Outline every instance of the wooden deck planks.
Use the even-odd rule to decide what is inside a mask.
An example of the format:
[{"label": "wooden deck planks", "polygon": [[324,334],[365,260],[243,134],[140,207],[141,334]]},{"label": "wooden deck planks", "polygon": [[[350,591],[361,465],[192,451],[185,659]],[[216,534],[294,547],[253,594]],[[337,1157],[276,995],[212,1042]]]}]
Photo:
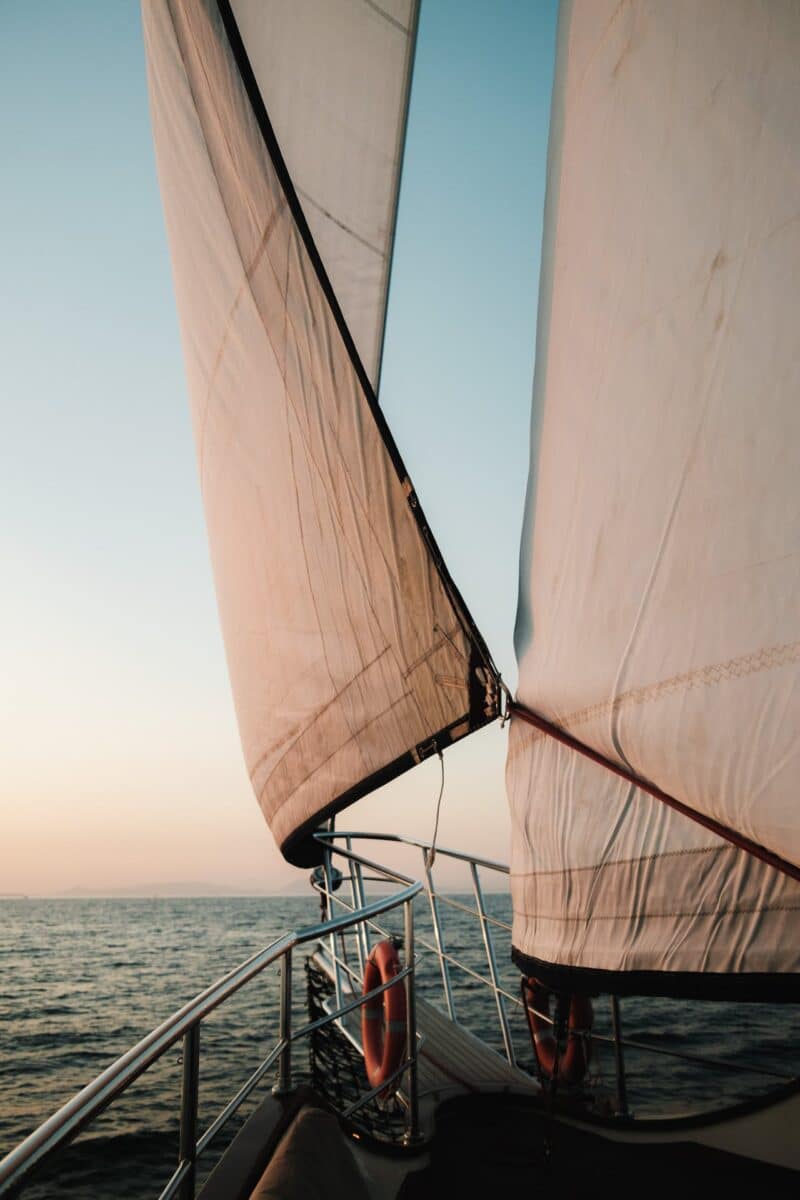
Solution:
[{"label": "wooden deck planks", "polygon": [[466,1092],[509,1089],[534,1093],[538,1091],[538,1085],[530,1076],[509,1064],[507,1060],[461,1026],[454,1023],[429,1002],[417,999],[417,1028],[423,1039],[419,1057],[419,1089],[421,1094],[457,1088]]}]

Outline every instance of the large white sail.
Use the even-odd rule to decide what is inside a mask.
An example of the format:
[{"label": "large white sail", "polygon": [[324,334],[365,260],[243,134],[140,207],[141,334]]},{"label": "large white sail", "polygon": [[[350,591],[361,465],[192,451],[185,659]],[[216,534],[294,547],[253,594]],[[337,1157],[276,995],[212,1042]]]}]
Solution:
[{"label": "large white sail", "polygon": [[[494,716],[493,669],[437,551],[374,396],[397,177],[397,147],[403,120],[413,19],[411,4],[282,1],[263,6],[210,0],[146,0],[143,7],[154,134],[176,287],[204,502],[224,638],[246,762],[259,801],[279,845],[294,862],[316,857],[306,835],[328,814]],[[299,173],[299,191],[289,174],[294,164]],[[361,258],[362,241],[376,252]]]},{"label": "large white sail", "polygon": [[[522,553],[517,640],[520,701],[598,752],[790,865],[800,863],[797,791],[800,756],[800,355],[797,331],[800,289],[800,7],[791,0],[628,0],[575,0],[562,5],[553,107],[533,411],[531,465]],[[776,995],[773,974],[794,975],[782,985],[797,992],[799,883],[516,718],[512,723],[508,778],[513,824],[514,946],[521,965],[575,986],[584,971],[629,973],[612,981],[618,989]]]},{"label": "large white sail", "polygon": [[257,84],[316,245],[364,366],[376,390],[417,14],[417,0],[270,0],[230,0],[230,7]]}]

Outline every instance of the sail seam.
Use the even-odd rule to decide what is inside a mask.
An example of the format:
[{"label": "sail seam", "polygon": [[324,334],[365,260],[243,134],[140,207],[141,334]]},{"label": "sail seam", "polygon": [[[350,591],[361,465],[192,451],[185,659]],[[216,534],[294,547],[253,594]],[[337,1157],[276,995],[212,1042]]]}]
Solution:
[{"label": "sail seam", "polygon": [[[578,727],[606,714],[630,706],[649,703],[669,694],[690,690],[699,686],[711,687],[726,681],[740,678],[800,661],[800,641],[762,648],[758,651],[722,662],[712,664],[625,692],[611,700],[597,703],[572,713],[558,722],[562,728],[569,729]],[[541,730],[533,739],[547,735]]]},{"label": "sail seam", "polygon": [[[384,709],[373,715],[356,730],[351,732],[349,737],[341,742],[321,760],[300,780],[292,780],[292,791],[275,805],[269,807],[272,820],[278,814],[285,804],[295,797],[302,787],[311,779],[329,762],[345,749],[355,742],[363,761],[363,752],[358,742],[359,736],[376,723],[384,718],[401,704],[411,699],[409,693],[403,693]],[[282,757],[267,777],[258,794],[260,802],[273,776],[280,765],[292,752],[308,731],[304,730]]]},{"label": "sail seam", "polygon": [[736,848],[727,845],[688,848],[667,851],[663,853],[646,855],[621,859],[580,867],[568,868],[560,870],[520,872],[510,871],[510,877],[517,879],[555,877],[561,877],[568,874],[572,875],[583,872],[592,872],[608,870],[670,858],[698,855],[716,855],[724,853],[730,853]]},{"label": "sail seam", "polygon": [[572,915],[543,913],[514,908],[513,912],[515,916],[537,920],[588,925],[597,921],[656,919],[714,917],[722,917],[731,915],[770,912],[789,912],[800,911],[800,905],[763,905],[756,903],[750,906],[723,908],[659,911],[645,909],[629,912],[605,914],[600,914],[593,910],[590,916],[585,915],[577,916]]},{"label": "sail seam", "polygon": [[[274,772],[291,752],[294,747],[303,736],[311,731],[314,727],[342,697],[350,687],[354,684],[382,658],[392,648],[387,645],[371,661],[364,665],[358,673],[352,677],[344,687],[337,690],[331,678],[334,694],[328,702],[315,713],[311,724],[305,726],[286,749],[274,766],[264,785],[266,785]],[[249,771],[251,780],[266,759],[270,757],[270,752],[261,756]]]},{"label": "sail seam", "polygon": [[[223,359],[234,320],[242,299],[248,290],[252,297],[252,277],[266,252],[268,242],[286,206],[285,198],[281,194],[266,224],[260,241],[249,266],[245,268],[245,275],[241,282],[227,315],[207,385],[200,430],[198,435],[199,451],[199,473],[202,487],[204,475],[204,460],[205,438],[209,410],[211,406],[212,394]],[[191,91],[191,85],[187,74],[187,84]],[[202,130],[202,123],[198,115],[198,121]]]},{"label": "sail seam", "polygon": [[[292,416],[299,431],[300,442],[305,443],[298,415],[289,397],[289,390],[284,376],[283,386],[286,402],[284,409],[289,447],[289,458],[292,476],[297,526],[308,591],[313,607],[318,628],[322,631],[323,623],[321,619],[318,600],[309,563],[306,535],[300,503],[300,494],[297,479],[294,438],[291,424]],[[329,658],[326,640],[323,635],[320,640],[326,670],[335,702],[339,693],[335,681]],[[284,356],[288,342],[287,329],[288,321],[287,316],[288,306],[284,306]],[[286,280],[288,292],[289,256],[287,252]],[[285,753],[290,754],[291,747]],[[305,454],[309,454],[307,446]]]}]

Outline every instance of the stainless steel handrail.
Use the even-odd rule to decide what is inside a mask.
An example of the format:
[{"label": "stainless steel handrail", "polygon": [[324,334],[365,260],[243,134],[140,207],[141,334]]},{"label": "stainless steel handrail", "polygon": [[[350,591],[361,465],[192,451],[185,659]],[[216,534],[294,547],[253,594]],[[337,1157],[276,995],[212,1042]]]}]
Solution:
[{"label": "stainless steel handrail", "polygon": [[[353,840],[372,840],[402,844],[429,851],[434,848],[431,842],[404,835],[361,831],[325,831],[316,832],[315,839],[321,842],[328,842],[345,838]],[[465,862],[469,864],[474,863],[477,867],[490,869],[506,875],[511,873],[508,865],[497,860],[488,859],[436,844],[435,849],[436,856],[442,856]],[[341,849],[337,847],[337,853],[341,853]]]},{"label": "stainless steel handrail", "polygon": [[[281,1033],[278,1046],[233,1099],[243,1102],[266,1071],[266,1063],[280,1057],[279,1083],[290,1084],[290,1048],[293,1037],[288,1033],[291,1008],[291,952],[298,946],[336,934],[404,905],[407,925],[411,922],[412,942],[407,947],[406,988],[413,995],[413,900],[423,889],[421,881],[412,881],[399,892],[376,900],[355,911],[287,933],[216,981],[161,1023],[58,1110],[0,1161],[0,1197],[20,1186],[29,1173],[60,1150],[101,1113],[175,1043],[184,1037],[184,1062],[180,1162],[161,1194],[164,1200],[177,1194],[183,1199],[194,1195],[194,1164],[198,1154],[222,1128],[218,1118],[198,1141],[196,1135],[199,1039],[198,1032],[202,1020],[267,967],[281,959],[284,966],[281,988]],[[417,1137],[418,1125],[416,1087],[410,1086],[409,1138]],[[416,1038],[409,1040],[409,1058],[403,1067],[416,1079]],[[229,1119],[236,1110],[231,1101],[224,1111]],[[325,1019],[333,1022],[342,1014],[338,1010]],[[361,1003],[372,996],[360,996]]]},{"label": "stainless steel handrail", "polygon": [[[179,1164],[158,1199],[192,1200],[196,1161],[277,1060],[278,1066],[277,1094],[291,1088],[291,1044],[323,1025],[339,1019],[402,978],[407,991],[407,1059],[397,1070],[396,1077],[409,1073],[406,1140],[411,1143],[419,1138],[413,901],[425,888],[423,883],[353,851],[352,841],[363,840],[402,844],[422,850],[428,897],[464,911],[480,922],[489,975],[487,979],[445,950],[438,903],[430,903],[435,944],[418,936],[416,941],[438,957],[447,1007],[453,1013],[447,967],[454,966],[493,990],[503,1042],[509,1062],[516,1066],[505,1002],[522,1007],[521,1001],[500,986],[491,927],[510,931],[508,924],[487,914],[479,874],[481,868],[509,876],[508,865],[437,845],[435,855],[469,864],[476,904],[475,909],[435,892],[429,842],[403,835],[331,830],[315,834],[326,852],[325,884],[313,884],[328,899],[329,913],[335,903],[345,910],[343,914],[284,935],[205,989],[135,1045],[0,1161],[0,1197],[19,1186],[34,1168],[63,1148],[180,1038],[184,1040]],[[278,959],[282,965],[279,1041],[199,1139],[196,1132],[200,1024],[207,1015]],[[374,918],[403,905],[404,911],[406,967],[388,983],[347,1003],[342,1003],[341,973],[357,978],[352,968],[336,954],[335,938],[349,932],[355,936],[360,969],[368,956],[370,928],[383,937],[390,935]],[[335,976],[337,1004],[333,1012],[296,1030],[291,1030],[291,958],[296,946],[327,938]],[[612,996],[613,1037],[593,1036],[615,1047],[619,1113],[627,1112],[623,1047],[677,1057],[709,1067],[742,1070],[788,1080],[794,1077],[769,1070],[702,1057],[626,1039],[621,1034],[618,1000]],[[330,857],[335,854],[348,861],[352,906],[333,891]],[[365,904],[364,879],[401,885],[402,890]],[[386,1084],[354,1101],[347,1112],[355,1112]],[[364,868],[377,874],[364,876]]]},{"label": "stainless steel handrail", "polygon": [[[360,840],[386,842],[420,849],[423,854],[423,868],[430,905],[435,944],[417,934],[418,943],[437,957],[442,978],[443,997],[450,1017],[455,1020],[451,980],[448,968],[452,966],[489,988],[494,994],[501,1034],[507,1058],[512,1065],[516,1063],[505,1001],[522,1008],[521,999],[512,995],[500,985],[491,926],[511,933],[511,926],[486,912],[479,874],[481,868],[509,876],[510,870],[507,864],[436,845],[435,855],[469,864],[476,908],[471,907],[436,891],[429,854],[433,848],[430,842],[397,834],[330,830],[316,835],[331,851],[349,860],[351,873],[358,878],[359,895],[363,898],[363,867],[378,873],[372,878],[387,882],[410,882],[409,877],[363,856],[352,849],[353,843]],[[620,1116],[628,1115],[627,1089],[624,1048],[677,1058],[709,1068],[730,1071],[734,1070],[789,1081],[796,1076],[766,1068],[693,1054],[622,1037],[619,999],[612,995],[612,1033],[610,1037],[595,1033],[592,1039],[613,1046],[617,1091],[617,1111]],[[473,917],[480,924],[488,966],[488,979],[446,951],[441,925],[440,903],[457,909]],[[553,1020],[549,1013],[536,1013],[551,1024]],[[346,902],[337,897],[330,897],[346,908]],[[336,843],[346,838],[346,849]]]},{"label": "stainless steel handrail", "polygon": [[[434,849],[430,842],[398,834],[324,830],[315,835],[325,849],[327,861],[333,853],[349,861],[354,893],[363,896],[363,869],[378,873],[376,877],[388,882],[409,883],[410,877],[353,851],[353,841],[379,841],[412,847],[421,851],[423,871],[429,903],[435,944],[418,935],[419,944],[433,953],[438,964],[446,1009],[451,1020],[456,1021],[455,1002],[450,972],[451,965],[492,990],[505,1054],[511,1066],[516,1066],[516,1059],[506,1005],[508,1001],[519,1007],[522,1002],[500,986],[492,929],[497,926],[509,931],[509,925],[492,917],[487,911],[479,873],[480,869],[490,870],[507,877],[510,871],[506,864],[437,845]],[[479,922],[488,967],[488,979],[446,950],[439,902],[463,910]],[[472,909],[437,892],[433,876],[434,861],[439,856],[468,864],[476,907]],[[328,896],[329,901],[348,909],[347,901],[324,888],[321,884],[316,884],[317,890]]]}]

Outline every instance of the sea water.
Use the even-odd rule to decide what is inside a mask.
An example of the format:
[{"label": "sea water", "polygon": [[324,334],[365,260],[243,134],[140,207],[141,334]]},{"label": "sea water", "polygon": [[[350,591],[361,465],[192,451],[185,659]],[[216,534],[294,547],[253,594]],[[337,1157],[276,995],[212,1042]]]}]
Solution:
[{"label": "sea water", "polygon": [[[121,1054],[205,986],[287,931],[319,920],[318,900],[311,895],[300,898],[27,900],[0,900],[0,1157]],[[32,1200],[63,1196],[75,1200],[122,1200],[157,1196],[177,1163],[181,1075],[180,1044],[176,1044],[76,1141],[58,1167],[46,1168],[23,1193]],[[622,1001],[623,1035],[668,1051],[677,1050],[786,1074],[800,1074],[800,1017],[793,1007],[706,1004],[630,998]],[[278,969],[271,966],[202,1023],[199,1130],[203,1131],[277,1041],[279,1008]],[[626,1052],[629,1104],[640,1115],[729,1104],[778,1084],[779,1080],[741,1070],[712,1071],[677,1058],[630,1049]],[[453,968],[451,972],[457,1020],[501,1052],[502,1043],[493,993],[476,979]],[[486,978],[486,953],[475,918],[444,904],[446,951]],[[419,994],[444,1006],[438,962],[420,943]],[[500,981],[512,996],[518,994],[519,974],[510,962],[508,934],[494,926]],[[610,1095],[614,1088],[613,1057],[607,1044],[596,1042],[591,1066],[596,1087]],[[524,1013],[511,1003],[506,1004],[519,1061],[533,1067]],[[205,1157],[200,1174],[206,1173],[238,1124],[270,1088],[270,1077]],[[296,954],[294,973],[295,1020],[302,1021],[305,1008],[303,954]],[[508,895],[487,895],[488,913],[504,922],[511,920]],[[430,914],[423,899],[416,909],[418,938],[431,940]],[[595,1030],[609,1033],[608,1001],[596,1000]],[[296,1079],[307,1073],[306,1051],[296,1045],[293,1063]],[[392,931],[401,932],[400,911],[383,919]],[[472,896],[453,897],[471,907]]]}]

